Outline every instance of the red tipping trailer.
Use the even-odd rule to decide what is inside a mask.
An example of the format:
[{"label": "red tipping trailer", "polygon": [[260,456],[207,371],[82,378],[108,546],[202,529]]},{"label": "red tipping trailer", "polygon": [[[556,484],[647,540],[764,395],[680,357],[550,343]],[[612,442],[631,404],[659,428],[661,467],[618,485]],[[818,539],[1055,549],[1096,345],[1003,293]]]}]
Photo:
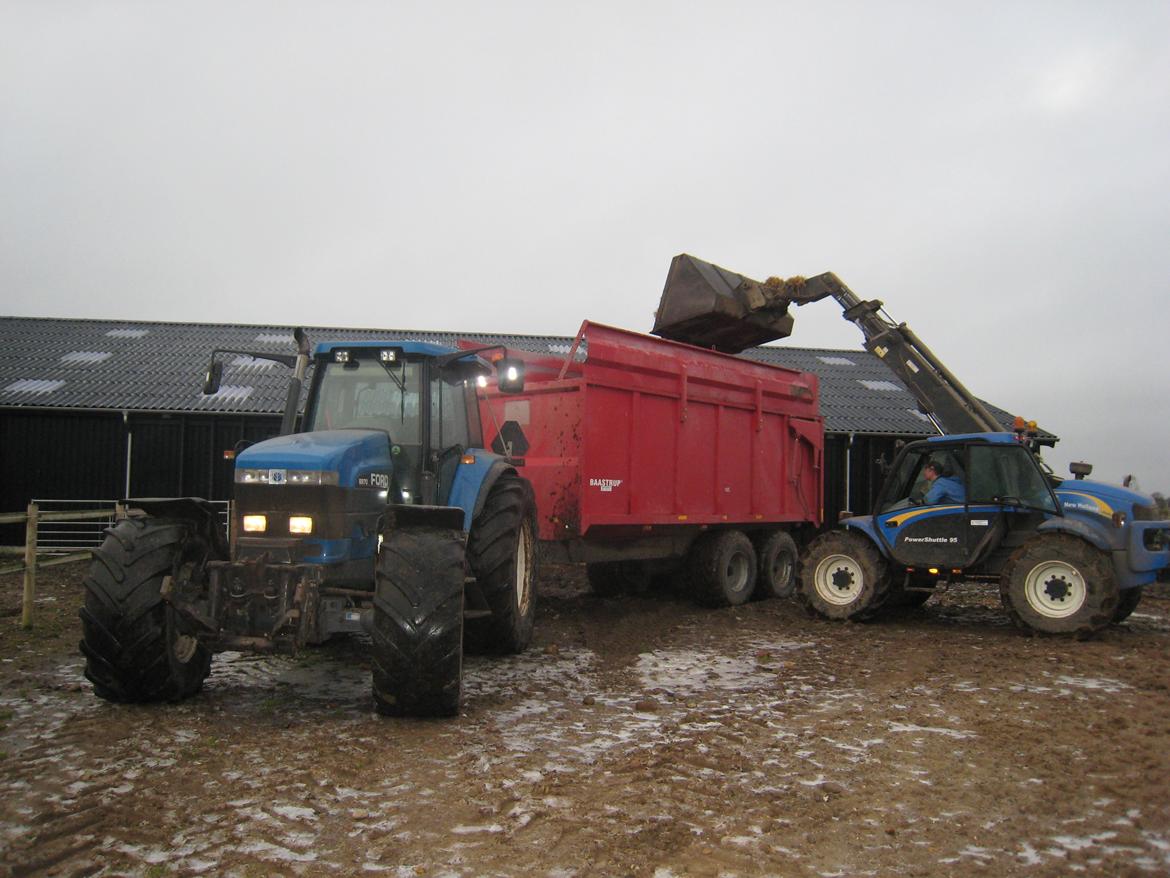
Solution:
[{"label": "red tipping trailer", "polygon": [[685,562],[699,597],[711,604],[742,603],[756,591],[782,594],[791,590],[796,549],[793,535],[819,526],[822,515],[823,424],[819,409],[817,378],[811,374],[748,360],[586,321],[565,357],[509,352],[526,362],[525,391],[504,396],[490,386],[480,401],[486,444],[515,458],[535,490],[541,549],[549,560],[588,562],[591,581],[599,592],[613,592]]}]

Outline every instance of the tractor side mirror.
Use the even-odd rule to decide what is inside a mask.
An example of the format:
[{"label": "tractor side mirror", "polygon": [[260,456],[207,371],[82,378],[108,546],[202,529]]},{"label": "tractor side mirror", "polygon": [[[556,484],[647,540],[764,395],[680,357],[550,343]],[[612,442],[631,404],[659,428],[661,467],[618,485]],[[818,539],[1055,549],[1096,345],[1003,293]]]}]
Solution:
[{"label": "tractor side mirror", "polygon": [[523,361],[512,358],[503,358],[496,363],[497,374],[497,385],[500,392],[504,394],[517,394],[524,391],[524,378],[525,370]]},{"label": "tractor side mirror", "polygon": [[220,390],[223,371],[223,362],[216,360],[213,356],[205,376],[202,389],[203,395],[211,395],[216,393]]}]

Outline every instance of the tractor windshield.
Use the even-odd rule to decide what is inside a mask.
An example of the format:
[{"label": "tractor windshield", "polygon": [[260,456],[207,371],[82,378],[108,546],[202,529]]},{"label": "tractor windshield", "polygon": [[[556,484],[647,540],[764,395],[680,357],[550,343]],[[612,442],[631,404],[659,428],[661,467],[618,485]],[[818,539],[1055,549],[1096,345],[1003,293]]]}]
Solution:
[{"label": "tractor windshield", "polygon": [[423,369],[421,363],[406,361],[384,363],[377,359],[362,357],[345,363],[319,362],[316,368],[325,370],[316,386],[316,394],[306,418],[303,430],[312,431],[353,428],[386,430],[395,443],[414,445],[421,443],[420,382]]}]

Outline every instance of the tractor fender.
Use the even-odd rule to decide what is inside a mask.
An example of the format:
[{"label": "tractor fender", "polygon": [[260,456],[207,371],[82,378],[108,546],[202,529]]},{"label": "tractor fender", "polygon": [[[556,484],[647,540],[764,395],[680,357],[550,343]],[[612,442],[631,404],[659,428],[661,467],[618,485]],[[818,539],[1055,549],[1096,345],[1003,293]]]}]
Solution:
[{"label": "tractor fender", "polygon": [[482,509],[490,489],[500,477],[506,473],[516,474],[515,467],[503,457],[484,451],[477,450],[467,455],[475,459],[473,463],[461,463],[456,470],[448,500],[450,506],[461,508],[464,512],[463,527],[465,531],[470,531],[472,522]]},{"label": "tractor fender", "polygon": [[879,537],[873,516],[866,515],[850,517],[839,522],[838,529],[863,535],[872,543],[883,556],[887,555],[886,546]]},{"label": "tractor fender", "polygon": [[1063,517],[1055,517],[1042,522],[1036,529],[1037,533],[1065,533],[1079,538],[1089,543],[1102,552],[1111,553],[1114,549],[1102,528],[1091,525],[1084,521],[1073,518]]}]

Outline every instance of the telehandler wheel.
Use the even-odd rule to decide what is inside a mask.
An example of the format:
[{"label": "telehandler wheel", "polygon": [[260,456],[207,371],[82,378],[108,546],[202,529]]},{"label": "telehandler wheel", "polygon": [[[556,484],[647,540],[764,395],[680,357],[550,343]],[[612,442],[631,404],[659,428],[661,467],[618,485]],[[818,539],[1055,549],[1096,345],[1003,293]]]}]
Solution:
[{"label": "telehandler wheel", "polygon": [[760,599],[790,597],[795,590],[798,555],[796,543],[786,531],[776,531],[766,535],[758,544],[758,576],[754,596]]},{"label": "telehandler wheel", "polygon": [[742,605],[750,599],[755,588],[757,572],[756,552],[749,538],[741,531],[728,530],[709,533],[699,538],[690,550],[691,584],[696,601],[706,606],[719,607]]},{"label": "telehandler wheel", "polygon": [[1066,534],[1040,534],[1016,550],[1008,560],[1001,574],[1000,591],[1002,604],[1017,625],[1046,633],[1091,633],[1105,627],[1112,621],[1119,606],[1119,591],[1108,557],[1082,539]]},{"label": "telehandler wheel", "polygon": [[613,562],[594,562],[586,565],[587,578],[594,593],[601,597],[614,597],[626,594],[634,594],[648,591],[654,578],[645,564],[640,561],[615,561]]},{"label": "telehandler wheel", "polygon": [[1120,595],[1117,607],[1111,620],[1113,624],[1120,623],[1129,617],[1134,611],[1141,601],[1143,590],[1143,586],[1139,586],[1126,589],[1120,591]]},{"label": "telehandler wheel", "polygon": [[884,606],[890,594],[890,579],[887,563],[873,544],[863,535],[847,531],[832,531],[817,538],[808,546],[801,568],[801,583],[797,596],[807,609],[826,618],[839,620],[868,618],[878,613]]},{"label": "telehandler wheel", "polygon": [[492,486],[480,513],[473,523],[468,539],[467,554],[468,564],[491,611],[491,616],[469,621],[469,638],[480,651],[501,654],[523,653],[531,641],[535,616],[537,560],[535,505],[528,482],[512,474],[503,474]]},{"label": "telehandler wheel", "polygon": [[462,533],[443,528],[417,528],[394,529],[385,534],[377,560],[371,656],[373,696],[377,712],[393,716],[451,716],[458,713],[462,689],[463,613],[465,558]]},{"label": "telehandler wheel", "polygon": [[190,521],[147,517],[126,518],[110,529],[95,555],[85,580],[85,603],[80,612],[83,632],[80,649],[86,659],[85,676],[93,683],[95,694],[109,701],[126,703],[182,700],[199,692],[210,670],[211,654],[196,638],[195,633],[161,596],[162,583],[168,575],[197,581],[205,576],[206,562],[213,559],[213,551]]}]

